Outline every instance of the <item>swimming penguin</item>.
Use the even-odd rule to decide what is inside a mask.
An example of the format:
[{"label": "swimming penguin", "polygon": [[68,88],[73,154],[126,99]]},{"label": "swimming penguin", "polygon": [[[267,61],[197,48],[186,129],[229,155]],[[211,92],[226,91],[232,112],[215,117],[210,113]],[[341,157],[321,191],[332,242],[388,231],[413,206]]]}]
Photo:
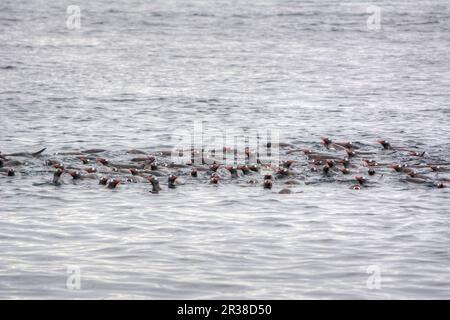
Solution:
[{"label": "swimming penguin", "polygon": [[339,146],[343,148],[349,150],[358,149],[360,148],[351,142],[335,142],[334,144]]},{"label": "swimming penguin", "polygon": [[314,160],[310,161],[310,163],[316,166],[319,166],[325,164],[325,160],[321,160],[313,159]]},{"label": "swimming penguin", "polygon": [[426,165],[434,172],[445,172],[450,171],[450,169],[437,165]]},{"label": "swimming penguin", "polygon": [[126,179],[127,182],[137,183],[146,182],[147,180],[146,178],[142,176],[142,174],[139,170],[134,168],[131,168],[128,170],[130,174],[131,172],[131,176]]},{"label": "swimming penguin", "polygon": [[448,187],[442,182],[438,181],[439,182],[435,182],[434,185],[436,187],[440,189]]},{"label": "swimming penguin", "polygon": [[81,151],[81,153],[86,154],[95,154],[100,153],[108,151],[104,149],[97,149],[93,148],[95,149],[89,149]]},{"label": "swimming penguin", "polygon": [[362,161],[368,166],[371,167],[380,165],[374,160],[372,159],[363,159]]},{"label": "swimming penguin", "polygon": [[92,160],[88,158],[83,156],[78,157],[79,160],[84,164],[85,164],[85,165],[90,163],[91,161]]},{"label": "swimming penguin", "polygon": [[96,173],[97,171],[97,169],[93,167],[88,167],[90,168],[84,168],[83,170],[88,173],[93,174],[91,173]]},{"label": "swimming penguin", "polygon": [[343,159],[341,157],[330,154],[318,153],[309,151],[308,153],[305,153],[308,159],[313,160],[336,160],[338,161]]},{"label": "swimming penguin", "polygon": [[214,173],[211,175],[210,182],[212,184],[218,184],[220,180],[220,176],[216,173]]},{"label": "swimming penguin", "polygon": [[72,171],[68,172],[69,174],[70,175],[71,175],[74,180],[78,180],[82,178],[80,172],[76,171]]},{"label": "swimming penguin", "polygon": [[273,184],[272,180],[270,179],[265,179],[263,185],[264,189],[271,189]]},{"label": "swimming penguin", "polygon": [[356,153],[354,150],[351,150],[347,149],[346,152],[348,157],[351,158],[356,157],[357,154]]},{"label": "swimming penguin", "polygon": [[158,169],[158,165],[156,161],[153,161],[144,165],[144,169],[149,169],[153,171],[159,170]]},{"label": "swimming penguin", "polygon": [[97,179],[97,175],[96,175],[92,173],[83,174],[79,171],[69,171],[68,174],[72,176],[73,180],[78,180],[93,179]]},{"label": "swimming penguin", "polygon": [[433,179],[429,177],[422,174],[420,174],[414,171],[411,171],[407,173],[408,176],[412,178],[420,179],[425,180],[429,180]]},{"label": "swimming penguin", "polygon": [[110,189],[115,189],[121,182],[121,180],[119,179],[112,179],[114,180],[110,180],[107,184],[107,187]]},{"label": "swimming penguin", "polygon": [[430,184],[430,181],[429,180],[425,180],[420,178],[411,177],[410,175],[407,175],[405,180],[408,182],[414,183],[417,184]]},{"label": "swimming penguin", "polygon": [[326,137],[322,137],[321,139],[321,143],[328,149],[331,147],[336,148],[334,149],[339,149],[343,150],[347,149],[351,150],[350,149],[358,148],[354,146],[352,142],[333,142],[330,138]]},{"label": "swimming penguin", "polygon": [[290,171],[286,168],[279,168],[276,173],[277,174],[277,178],[284,178],[290,175]]},{"label": "swimming penguin", "polygon": [[215,161],[209,168],[209,170],[207,172],[208,175],[210,175],[216,172],[218,172],[216,171],[220,168],[220,164],[217,164]]},{"label": "swimming penguin", "polygon": [[129,172],[134,176],[139,176],[140,174],[139,170],[135,168],[129,168]]},{"label": "swimming penguin", "polygon": [[225,167],[230,173],[231,174],[231,178],[237,178],[239,177],[238,172],[236,167],[228,166],[226,167]]},{"label": "swimming penguin", "polygon": [[328,149],[332,144],[332,140],[326,137],[322,137],[321,139],[321,143]]},{"label": "swimming penguin", "polygon": [[105,166],[109,166],[109,161],[104,158],[98,158],[94,159],[97,160],[95,161]]},{"label": "swimming penguin", "polygon": [[149,193],[158,194],[161,189],[160,186],[158,178],[154,176],[150,176],[149,175],[148,180],[152,185],[152,189]]},{"label": "swimming penguin", "polygon": [[388,141],[381,139],[377,141],[378,143],[382,145],[382,146],[385,150],[389,150],[393,149],[391,145]]},{"label": "swimming penguin", "polygon": [[282,163],[282,167],[287,168],[285,169],[290,169],[294,162],[293,160],[286,160],[288,161],[283,161]]},{"label": "swimming penguin", "polygon": [[401,164],[393,164],[388,166],[393,169],[397,172],[407,173],[415,171],[409,167],[409,166],[405,164],[399,165]]},{"label": "swimming penguin", "polygon": [[59,165],[57,166],[61,165],[60,161],[51,159],[47,159],[46,161],[45,159],[45,165],[48,166],[52,166]]},{"label": "swimming penguin", "polygon": [[131,154],[138,155],[136,154],[144,155],[147,153],[145,152],[140,150],[134,149],[126,151],[127,154]]},{"label": "swimming penguin", "polygon": [[327,164],[323,166],[322,169],[322,170],[325,175],[329,175],[331,167],[330,169],[330,166]]},{"label": "swimming penguin", "polygon": [[155,161],[157,159],[153,156],[148,156],[146,157],[141,157],[133,158],[129,161],[134,162],[147,162],[145,163],[149,164]]},{"label": "swimming penguin", "polygon": [[326,159],[328,160],[325,160],[326,165],[327,165],[331,168],[333,168],[335,166],[335,162],[336,161],[332,160]]},{"label": "swimming penguin", "polygon": [[252,173],[251,172],[250,168],[246,165],[242,165],[244,166],[238,166],[237,169],[243,171],[241,172],[245,175]]},{"label": "swimming penguin", "polygon": [[107,166],[115,168],[120,170],[124,169],[123,173],[128,172],[130,168],[131,169],[144,169],[145,165],[144,164],[140,165],[129,164],[125,163],[114,163],[108,162]]},{"label": "swimming penguin", "polygon": [[53,176],[52,183],[52,184],[57,185],[61,185],[60,179],[62,174],[63,174],[64,171],[61,169],[57,169],[54,174]]},{"label": "swimming penguin", "polygon": [[366,184],[367,183],[367,179],[365,177],[361,176],[356,176],[355,179],[360,186],[361,184],[361,186]]},{"label": "swimming penguin", "polygon": [[346,168],[350,167],[350,162],[349,158],[346,158],[342,159],[336,161],[344,166],[344,168]]},{"label": "swimming penguin", "polygon": [[422,158],[426,157],[428,155],[426,151],[420,152],[412,151],[408,151],[409,155],[412,156]]},{"label": "swimming penguin", "polygon": [[171,188],[175,188],[176,186],[176,180],[178,177],[174,175],[169,175],[168,178],[168,187]]}]

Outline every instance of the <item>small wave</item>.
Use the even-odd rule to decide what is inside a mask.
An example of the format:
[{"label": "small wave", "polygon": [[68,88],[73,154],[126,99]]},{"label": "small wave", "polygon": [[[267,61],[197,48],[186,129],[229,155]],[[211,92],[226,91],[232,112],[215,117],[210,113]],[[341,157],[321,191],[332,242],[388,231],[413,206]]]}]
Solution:
[{"label": "small wave", "polygon": [[215,17],[215,15],[214,14],[204,13],[194,13],[189,16],[200,17]]},{"label": "small wave", "polygon": [[312,13],[298,12],[291,12],[287,13],[279,13],[274,16],[280,17],[289,16],[312,16],[316,15],[316,13],[310,14]]},{"label": "small wave", "polygon": [[440,21],[438,20],[434,20],[432,21],[414,22],[401,23],[397,23],[394,25],[399,26],[416,26],[423,25],[436,24],[440,24]]}]

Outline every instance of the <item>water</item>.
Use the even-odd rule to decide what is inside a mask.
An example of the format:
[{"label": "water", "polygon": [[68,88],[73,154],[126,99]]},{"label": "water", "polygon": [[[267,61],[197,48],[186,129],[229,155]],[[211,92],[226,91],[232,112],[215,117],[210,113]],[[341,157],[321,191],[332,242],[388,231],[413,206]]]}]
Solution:
[{"label": "water", "polygon": [[[416,146],[442,159],[449,159],[450,12],[448,2],[376,1],[381,11],[381,31],[367,29],[367,3],[330,1],[206,1],[76,1],[81,8],[81,29],[72,31],[66,27],[67,7],[74,2],[20,1],[3,0],[0,6],[0,149],[3,153],[48,148],[46,154],[77,149],[99,147],[119,153],[136,147],[147,151],[169,148],[173,131],[192,128],[194,119],[220,129],[253,129],[270,128],[281,132],[281,140],[302,147],[318,147],[319,136],[372,143],[379,138],[388,138],[398,145]],[[23,169],[15,179],[0,176],[0,298],[155,298],[289,298],[369,298],[450,298],[450,252],[449,191],[406,184],[390,178],[374,188],[353,191],[339,184],[298,185],[296,194],[283,195],[254,186],[229,183],[216,188],[204,183],[190,183],[157,196],[148,194],[148,185],[124,185],[113,191],[88,182],[58,187],[38,185],[49,177]],[[81,271],[81,288],[75,291],[67,287],[68,269]],[[370,270],[379,271],[381,288],[374,288]]]}]

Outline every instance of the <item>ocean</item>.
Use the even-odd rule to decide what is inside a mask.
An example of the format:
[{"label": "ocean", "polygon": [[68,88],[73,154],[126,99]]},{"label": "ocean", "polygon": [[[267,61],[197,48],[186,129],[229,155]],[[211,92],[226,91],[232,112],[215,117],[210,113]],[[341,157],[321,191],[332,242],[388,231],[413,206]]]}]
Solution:
[{"label": "ocean", "polygon": [[[275,183],[271,191],[246,183],[246,178],[212,187],[208,182],[188,182],[172,190],[165,188],[157,195],[150,194],[148,184],[124,184],[112,191],[88,180],[59,186],[40,184],[52,178],[43,159],[58,158],[59,153],[91,148],[107,149],[102,156],[126,161],[126,150],[138,149],[150,154],[173,148],[175,132],[192,131],[196,122],[220,132],[272,131],[279,133],[279,141],[300,148],[321,149],[320,138],[326,135],[336,141],[355,141],[383,153],[376,139],[387,139],[394,145],[426,151],[434,159],[450,162],[450,8],[448,1],[295,1],[291,0],[177,1],[173,0],[87,1],[2,0],[0,7],[0,150],[3,154],[47,148],[43,157],[17,168],[17,177],[0,176],[0,299],[436,299],[450,299],[450,191],[405,182],[390,171],[375,178],[376,186],[352,191],[347,184],[322,182],[296,185],[292,194],[278,194],[283,183]],[[295,156],[298,171],[307,165],[299,154]]]}]

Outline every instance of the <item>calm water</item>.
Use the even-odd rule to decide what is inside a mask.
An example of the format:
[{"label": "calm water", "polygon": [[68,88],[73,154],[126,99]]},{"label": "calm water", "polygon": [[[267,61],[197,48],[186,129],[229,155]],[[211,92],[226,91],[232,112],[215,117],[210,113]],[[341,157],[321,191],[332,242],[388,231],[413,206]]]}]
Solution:
[{"label": "calm water", "polygon": [[[254,129],[269,128],[280,131],[282,140],[300,146],[313,146],[322,135],[368,143],[386,137],[399,145],[415,145],[448,161],[450,157],[450,72],[450,5],[447,0],[417,3],[413,1],[377,1],[381,14],[381,31],[368,30],[368,3],[329,1],[206,1],[75,1],[22,1],[2,0],[0,9],[0,149],[3,153],[48,148],[47,155],[72,149],[100,147],[115,153],[138,147],[147,151],[170,148],[173,131],[192,128],[194,119],[220,129]],[[252,186],[228,183],[216,188],[206,184],[189,184],[156,196],[148,194],[148,185],[125,185],[113,192],[90,182],[59,187],[34,184],[49,178],[37,173],[23,172],[13,179],[0,176],[0,298],[208,298],[370,298],[450,298],[450,191],[407,185],[395,181],[357,192],[337,184],[301,185],[297,189],[303,193],[281,195]],[[81,29],[71,30],[66,27],[67,5],[81,6]],[[81,288],[73,291],[66,287],[68,265],[81,268]],[[381,289],[368,287],[368,268],[380,269]]]}]

